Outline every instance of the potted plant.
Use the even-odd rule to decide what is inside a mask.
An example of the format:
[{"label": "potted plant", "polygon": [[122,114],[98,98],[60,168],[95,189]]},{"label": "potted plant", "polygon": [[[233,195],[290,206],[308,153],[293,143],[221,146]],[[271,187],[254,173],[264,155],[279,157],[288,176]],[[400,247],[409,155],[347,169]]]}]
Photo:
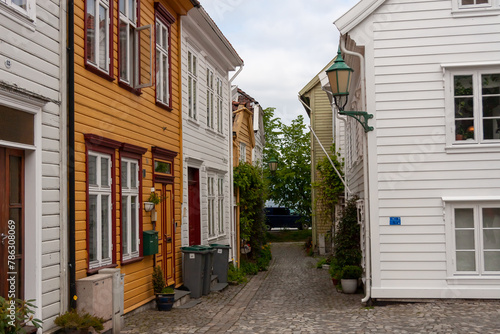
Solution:
[{"label": "potted plant", "polygon": [[144,207],[147,212],[152,211],[158,203],[159,205],[163,199],[163,197],[159,195],[155,192],[153,190],[147,200],[147,201],[144,202]]},{"label": "potted plant", "polygon": [[336,287],[339,282],[341,278],[342,270],[340,269],[343,269],[339,266],[338,261],[336,258],[332,258],[330,261],[330,265],[329,272],[331,278],[334,286]]},{"label": "potted plant", "polygon": [[157,310],[162,311],[167,311],[171,310],[175,300],[175,293],[173,287],[167,287],[165,281],[164,277],[163,272],[159,265],[154,268],[153,277],[153,284],[154,292],[156,295]]},{"label": "potted plant", "polygon": [[37,329],[42,327],[41,324],[41,320],[34,318],[34,308],[37,307],[33,304],[34,300],[30,300],[26,301],[18,299],[11,299],[7,300],[0,296],[0,333],[10,334],[19,333],[36,333]]},{"label": "potted plant", "polygon": [[65,333],[72,334],[88,334],[91,327],[95,332],[100,333],[104,328],[105,319],[100,317],[94,316],[86,312],[80,312],[74,309],[72,309],[60,315],[54,320],[55,324],[63,329]]},{"label": "potted plant", "polygon": [[342,268],[342,270],[341,283],[343,292],[346,293],[355,293],[357,289],[358,284],[358,280],[361,276],[362,272],[362,268],[358,266],[354,265],[349,265]]}]

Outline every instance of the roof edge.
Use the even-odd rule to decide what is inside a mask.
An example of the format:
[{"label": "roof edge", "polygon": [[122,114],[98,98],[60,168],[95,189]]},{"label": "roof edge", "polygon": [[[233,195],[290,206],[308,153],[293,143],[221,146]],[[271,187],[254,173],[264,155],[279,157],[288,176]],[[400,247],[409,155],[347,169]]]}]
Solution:
[{"label": "roof edge", "polygon": [[320,82],[319,75],[320,74],[323,72],[333,64],[336,58],[336,55],[328,64],[311,79],[309,83],[308,83],[299,91],[299,95],[302,96],[311,90],[316,84]]},{"label": "roof edge", "polygon": [[364,20],[364,19],[370,15],[381,5],[386,1],[384,0],[361,0],[353,7],[347,12],[335,21],[334,22],[341,34],[343,35],[351,30]]}]

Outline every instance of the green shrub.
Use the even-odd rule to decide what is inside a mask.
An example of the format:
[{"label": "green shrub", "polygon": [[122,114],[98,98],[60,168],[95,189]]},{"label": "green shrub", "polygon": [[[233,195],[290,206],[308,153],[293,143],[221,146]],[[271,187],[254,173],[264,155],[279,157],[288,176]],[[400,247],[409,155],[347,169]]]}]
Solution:
[{"label": "green shrub", "polygon": [[0,333],[10,334],[19,333],[25,333],[24,326],[30,323],[37,328],[41,328],[41,320],[34,318],[34,308],[37,307],[33,304],[34,300],[30,300],[26,301],[18,299],[7,300],[0,296]]},{"label": "green shrub", "polygon": [[361,277],[362,273],[362,268],[358,266],[354,265],[347,265],[349,266],[345,266],[342,270],[342,279],[357,279]]},{"label": "green shrub", "polygon": [[152,275],[153,287],[155,295],[156,294],[161,293],[164,288],[165,288],[166,284],[164,277],[163,272],[160,266],[159,265],[154,268],[154,271]]},{"label": "green shrub", "polygon": [[228,281],[231,282],[239,284],[245,283],[247,280],[245,273],[240,269],[231,264],[230,263],[228,270]]},{"label": "green shrub", "polygon": [[329,273],[331,277],[331,278],[335,279],[340,280],[342,275],[342,267],[340,267],[336,258],[332,258],[330,261],[330,264]]},{"label": "green shrub", "polygon": [[342,268],[348,265],[359,265],[361,260],[360,237],[360,228],[357,219],[357,209],[356,205],[357,197],[355,197],[348,201],[344,209],[334,237],[334,249],[335,257],[338,261],[338,265]]},{"label": "green shrub", "polygon": [[271,248],[270,244],[267,244],[262,247],[257,257],[256,263],[259,271],[266,271],[272,258]]},{"label": "green shrub", "polygon": [[327,264],[327,259],[325,258],[320,258],[316,264],[316,268],[321,269],[324,264]]},{"label": "green shrub", "polygon": [[105,321],[103,318],[94,316],[88,313],[80,313],[73,309],[59,316],[55,319],[54,323],[58,326],[64,329],[77,329],[79,330],[84,329],[84,330],[92,328],[98,333],[99,333],[104,329],[103,325]]},{"label": "green shrub", "polygon": [[249,261],[246,261],[242,260],[240,265],[240,269],[247,275],[254,275],[258,274],[259,268],[257,264]]}]

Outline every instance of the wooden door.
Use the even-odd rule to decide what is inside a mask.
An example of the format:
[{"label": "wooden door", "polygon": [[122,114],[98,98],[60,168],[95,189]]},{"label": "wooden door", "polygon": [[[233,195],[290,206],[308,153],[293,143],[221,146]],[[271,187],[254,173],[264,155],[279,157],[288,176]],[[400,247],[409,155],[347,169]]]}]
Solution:
[{"label": "wooden door", "polygon": [[162,268],[165,275],[166,284],[171,285],[175,284],[175,233],[173,204],[173,185],[169,184],[155,183],[155,190],[157,193],[163,200],[160,204],[156,206],[157,216],[157,226],[159,226],[159,241],[161,249],[162,261]]},{"label": "wooden door", "polygon": [[200,210],[199,169],[193,168],[188,168],[188,192],[189,214],[189,246],[201,244],[201,227]]},{"label": "wooden door", "polygon": [[9,298],[24,298],[24,186],[24,152],[20,150],[13,150],[0,147],[0,260],[0,295]]}]

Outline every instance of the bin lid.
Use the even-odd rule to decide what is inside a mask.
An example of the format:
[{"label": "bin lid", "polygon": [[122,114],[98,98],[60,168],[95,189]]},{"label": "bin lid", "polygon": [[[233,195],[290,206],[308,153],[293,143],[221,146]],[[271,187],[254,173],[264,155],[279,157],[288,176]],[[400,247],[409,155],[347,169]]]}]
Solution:
[{"label": "bin lid", "polygon": [[216,244],[210,244],[211,247],[218,249],[231,249],[230,245]]},{"label": "bin lid", "polygon": [[197,253],[204,254],[208,252],[210,250],[202,248],[201,248],[197,246],[187,246],[185,247],[181,247],[181,251],[187,253]]},{"label": "bin lid", "polygon": [[143,234],[147,234],[152,235],[158,234],[158,231],[154,230],[147,230],[143,231]]},{"label": "bin lid", "polygon": [[215,249],[213,247],[206,245],[195,245],[190,247],[196,247],[200,249],[201,250],[203,250],[209,252],[215,252]]}]

